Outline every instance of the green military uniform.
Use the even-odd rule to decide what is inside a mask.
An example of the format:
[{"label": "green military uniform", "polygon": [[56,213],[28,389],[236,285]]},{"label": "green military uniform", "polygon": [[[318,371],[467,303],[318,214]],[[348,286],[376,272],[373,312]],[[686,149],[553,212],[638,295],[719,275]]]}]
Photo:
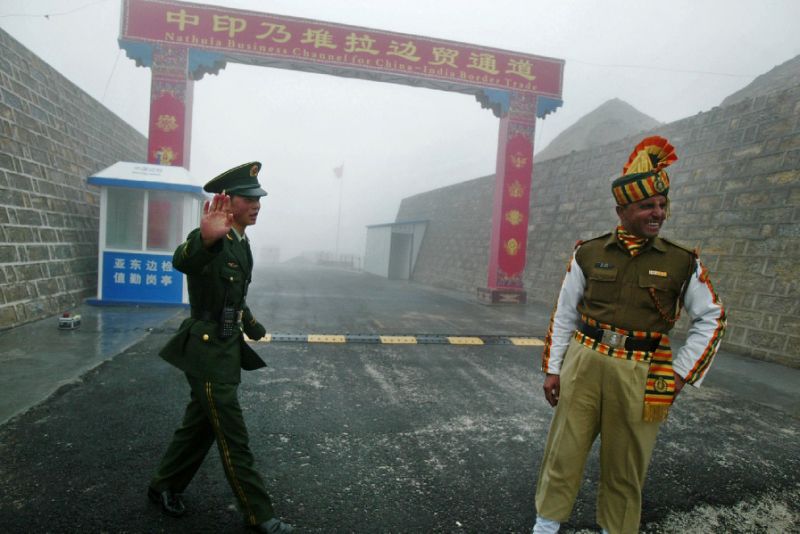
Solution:
[{"label": "green military uniform", "polygon": [[[266,330],[255,319],[247,306],[245,298],[253,267],[252,255],[246,238],[232,229],[209,248],[205,249],[199,228],[192,231],[174,253],[173,266],[187,275],[191,316],[183,321],[177,333],[159,353],[165,360],[185,372],[191,391],[182,424],[177,430],[151,482],[151,488],[158,492],[168,490],[179,495],[186,488],[199,468],[212,444],[216,441],[227,478],[247,523],[255,526],[274,517],[272,506],[260,476],[254,468],[254,460],[248,445],[248,434],[237,395],[241,369],[254,370],[266,365],[244,340],[243,332],[253,339],[262,338]],[[231,336],[226,338],[220,334],[220,317],[224,306],[233,307],[237,320]],[[238,184],[241,173],[236,168],[221,176],[228,186]],[[251,188],[235,194],[246,196],[262,196],[264,190]],[[253,181],[260,165],[253,163],[249,173]],[[216,190],[211,180],[205,190]]]}]

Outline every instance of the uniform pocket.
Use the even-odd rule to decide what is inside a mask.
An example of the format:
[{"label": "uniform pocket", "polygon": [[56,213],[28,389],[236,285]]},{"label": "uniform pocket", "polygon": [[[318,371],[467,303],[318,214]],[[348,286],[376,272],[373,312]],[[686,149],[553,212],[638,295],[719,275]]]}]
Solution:
[{"label": "uniform pocket", "polygon": [[219,338],[217,333],[218,327],[217,322],[203,321],[197,321],[190,327],[188,339],[186,343],[186,352],[193,356],[198,355],[211,355],[222,357],[233,353],[234,355],[238,347],[238,336],[236,335],[224,340]]},{"label": "uniform pocket", "polygon": [[618,271],[616,267],[605,269],[594,268],[589,274],[587,281],[586,298],[592,301],[607,303],[612,303],[617,301],[620,288],[617,283]]},{"label": "uniform pocket", "polygon": [[643,274],[639,276],[638,285],[641,291],[638,292],[640,301],[638,306],[648,309],[652,309],[656,306],[655,299],[658,307],[665,311],[674,312],[680,290],[677,280],[670,277],[658,277]]},{"label": "uniform pocket", "polygon": [[220,268],[219,272],[222,279],[229,283],[237,283],[243,281],[243,274],[241,270],[237,268],[228,266],[227,265]]}]

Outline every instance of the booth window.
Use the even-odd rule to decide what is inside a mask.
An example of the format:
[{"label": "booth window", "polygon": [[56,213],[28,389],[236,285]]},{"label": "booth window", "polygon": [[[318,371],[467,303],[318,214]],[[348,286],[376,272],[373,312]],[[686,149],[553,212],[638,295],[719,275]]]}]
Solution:
[{"label": "booth window", "polygon": [[147,244],[147,250],[173,251],[182,240],[181,230],[183,215],[183,194],[165,191],[149,191],[148,208]]},{"label": "booth window", "polygon": [[107,218],[106,233],[106,247],[127,250],[141,250],[142,239],[144,191],[132,190],[120,188],[108,188]]}]

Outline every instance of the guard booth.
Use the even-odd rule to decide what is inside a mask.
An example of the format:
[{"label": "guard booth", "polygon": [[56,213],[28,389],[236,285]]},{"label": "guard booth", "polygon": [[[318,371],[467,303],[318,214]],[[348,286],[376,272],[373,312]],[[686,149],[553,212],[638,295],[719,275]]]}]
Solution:
[{"label": "guard booth", "polygon": [[364,261],[364,271],[390,279],[411,280],[415,264],[428,222],[427,220],[416,220],[372,225],[368,225]]},{"label": "guard booth", "polygon": [[87,183],[101,188],[97,298],[88,300],[89,304],[129,304],[188,305],[188,296],[183,274],[173,269],[172,258],[174,250],[199,223],[204,195],[201,187],[193,184],[188,171],[182,167],[125,162],[119,162],[87,178]]}]

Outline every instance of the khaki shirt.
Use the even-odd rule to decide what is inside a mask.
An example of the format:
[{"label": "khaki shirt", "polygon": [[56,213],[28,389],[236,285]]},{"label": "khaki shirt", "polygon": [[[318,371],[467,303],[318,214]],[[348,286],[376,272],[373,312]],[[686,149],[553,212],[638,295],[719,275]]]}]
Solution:
[{"label": "khaki shirt", "polygon": [[680,296],[695,268],[695,253],[657,236],[647,244],[639,255],[631,257],[613,233],[583,243],[576,252],[576,260],[587,280],[582,299],[578,305],[578,312],[599,321],[622,329],[666,333],[671,329],[674,323],[666,319],[674,319],[679,309]]}]

